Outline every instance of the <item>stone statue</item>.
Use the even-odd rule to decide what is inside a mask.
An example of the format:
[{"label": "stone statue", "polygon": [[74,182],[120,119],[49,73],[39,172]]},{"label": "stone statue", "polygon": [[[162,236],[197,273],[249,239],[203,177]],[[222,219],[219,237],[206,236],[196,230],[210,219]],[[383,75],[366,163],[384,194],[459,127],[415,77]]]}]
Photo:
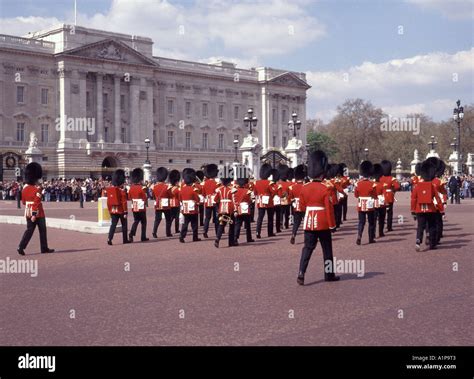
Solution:
[{"label": "stone statue", "polygon": [[34,131],[33,130],[30,134],[29,147],[29,149],[36,149],[38,145],[38,139]]}]

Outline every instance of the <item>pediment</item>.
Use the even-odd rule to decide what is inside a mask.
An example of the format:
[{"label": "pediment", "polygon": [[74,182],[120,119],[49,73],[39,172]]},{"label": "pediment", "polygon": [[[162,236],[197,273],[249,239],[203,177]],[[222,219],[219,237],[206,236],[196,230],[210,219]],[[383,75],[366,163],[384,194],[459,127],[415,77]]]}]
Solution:
[{"label": "pediment", "polygon": [[70,50],[65,51],[57,55],[75,56],[87,58],[101,60],[123,63],[144,65],[155,66],[159,65],[153,60],[140,53],[124,43],[120,41],[112,39],[107,39],[86,45]]},{"label": "pediment", "polygon": [[309,89],[311,86],[307,84],[304,80],[300,79],[297,75],[291,72],[288,72],[281,74],[273,78],[268,81],[269,83],[281,85],[291,87],[298,87],[302,88]]}]

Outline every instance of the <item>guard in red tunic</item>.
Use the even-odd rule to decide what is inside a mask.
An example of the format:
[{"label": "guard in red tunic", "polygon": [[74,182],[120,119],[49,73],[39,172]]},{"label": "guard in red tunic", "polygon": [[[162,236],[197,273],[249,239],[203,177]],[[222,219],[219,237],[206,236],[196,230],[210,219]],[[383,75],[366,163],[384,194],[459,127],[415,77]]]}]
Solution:
[{"label": "guard in red tunic", "polygon": [[115,232],[118,221],[121,220],[123,243],[125,244],[130,242],[127,235],[127,216],[128,212],[127,201],[127,196],[123,186],[125,182],[125,172],[121,169],[117,169],[112,176],[112,186],[107,188],[107,205],[111,218],[111,225],[109,231],[107,244],[111,245]]},{"label": "guard in red tunic", "polygon": [[301,207],[300,200],[300,194],[303,188],[304,184],[304,180],[306,176],[306,167],[303,165],[298,165],[294,170],[294,178],[295,182],[289,187],[289,195],[293,210],[293,218],[292,235],[290,241],[291,244],[294,244],[297,233],[303,219],[304,215],[304,211]]},{"label": "guard in red tunic", "polygon": [[181,173],[177,170],[171,170],[169,173],[169,183],[171,187],[169,190],[170,192],[170,219],[166,226],[167,236],[169,231],[171,235],[171,228],[174,220],[175,233],[180,233],[179,227],[180,205],[179,194]]},{"label": "guard in red tunic", "polygon": [[350,185],[350,179],[347,175],[347,165],[344,163],[340,163],[339,166],[339,174],[341,177],[341,185],[343,189],[344,196],[341,200],[341,204],[342,220],[345,221],[347,220],[348,200],[348,188]]},{"label": "guard in red tunic", "polygon": [[234,245],[238,247],[238,239],[239,239],[242,225],[243,223],[246,230],[246,240],[248,243],[255,242],[252,237],[251,226],[250,221],[251,223],[250,207],[252,200],[252,191],[248,189],[249,178],[243,177],[241,178],[237,178],[236,182],[236,186],[233,190],[233,200],[235,208],[235,236]]},{"label": "guard in red tunic", "polygon": [[25,214],[27,227],[19,244],[17,251],[20,255],[25,255],[25,250],[37,225],[39,232],[41,253],[51,253],[55,250],[48,247],[47,236],[47,231],[45,215],[42,204],[42,190],[38,183],[38,182],[42,177],[42,168],[40,164],[35,162],[31,162],[25,168],[25,180],[26,184],[23,188],[21,198],[25,208]]},{"label": "guard in red tunic", "polygon": [[129,189],[128,196],[129,200],[131,200],[132,209],[134,220],[130,231],[129,238],[130,242],[132,242],[137,230],[138,224],[141,224],[141,242],[150,240],[146,236],[147,219],[146,214],[147,200],[146,189],[143,185],[143,180],[144,174],[142,168],[135,168],[132,172],[130,177],[132,184]]},{"label": "guard in red tunic", "polygon": [[282,187],[280,183],[280,172],[276,169],[272,169],[271,174],[271,181],[274,193],[273,198],[274,213],[275,219],[276,232],[281,234],[281,220],[282,212],[281,201],[283,193],[282,192]]},{"label": "guard in red tunic", "polygon": [[369,179],[373,172],[373,164],[369,161],[363,161],[360,165],[360,172],[361,178],[357,183],[355,187],[354,194],[358,202],[357,206],[359,222],[358,225],[358,236],[356,242],[357,246],[361,244],[361,240],[366,221],[367,218],[369,226],[368,229],[369,243],[375,243],[375,201],[377,197],[376,192],[376,184]]},{"label": "guard in red tunic", "polygon": [[300,194],[299,200],[301,207],[305,212],[304,223],[304,245],[302,252],[297,280],[298,284],[303,285],[306,271],[312,254],[319,240],[322,248],[324,261],[324,271],[325,281],[336,281],[340,278],[335,275],[333,259],[331,230],[335,230],[335,221],[333,209],[330,198],[330,191],[327,186],[323,181],[327,169],[328,163],[326,154],[319,150],[311,153],[308,162],[308,175],[311,181],[305,184]]},{"label": "guard in red tunic", "polygon": [[196,173],[196,181],[194,187],[198,190],[199,202],[199,207],[198,205],[199,213],[199,226],[203,226],[204,224],[204,201],[203,190],[202,185],[204,181],[204,172],[201,170],[197,170]]},{"label": "guard in red tunic", "polygon": [[375,204],[374,202],[375,208],[375,223],[378,224],[378,234],[379,238],[383,237],[385,236],[384,231],[384,226],[386,211],[385,198],[385,194],[384,185],[380,182],[380,178],[383,172],[381,164],[374,164],[373,169],[373,175],[375,187],[376,195]]},{"label": "guard in red tunic", "polygon": [[194,185],[196,181],[196,171],[190,168],[188,168],[183,170],[183,181],[184,183],[179,191],[179,199],[181,206],[181,211],[184,217],[184,222],[181,229],[180,240],[181,243],[185,243],[185,239],[189,224],[191,224],[193,235],[193,242],[202,240],[198,236],[198,219],[199,215],[198,211],[199,199],[198,189]]},{"label": "guard in red tunic", "polygon": [[413,191],[413,190],[419,182],[421,178],[420,176],[421,162],[415,165],[415,173],[412,175],[411,180],[411,191]]},{"label": "guard in red tunic", "polygon": [[289,189],[292,184],[292,180],[294,175],[294,171],[286,165],[279,165],[278,170],[280,175],[280,179],[278,184],[281,188],[281,219],[280,223],[283,224],[284,228],[287,229],[289,228],[290,212],[291,208],[290,195],[290,191]]},{"label": "guard in red tunic", "polygon": [[411,194],[411,210],[412,214],[416,214],[417,226],[417,230],[416,243],[415,247],[416,251],[420,251],[423,238],[423,234],[427,224],[428,224],[429,234],[429,249],[435,249],[437,241],[436,226],[436,211],[443,211],[443,205],[435,186],[432,181],[435,177],[437,167],[428,161],[424,161],[421,166],[421,179]]},{"label": "guard in red tunic", "polygon": [[443,236],[443,216],[444,216],[447,203],[447,195],[446,182],[442,180],[443,175],[446,168],[446,164],[440,159],[435,157],[431,157],[426,160],[436,167],[436,176],[433,180],[433,184],[434,184],[437,191],[442,204],[442,210],[436,212],[436,231],[437,239],[436,244],[440,244],[440,240]]},{"label": "guard in red tunic", "polygon": [[158,228],[164,215],[165,220],[166,236],[168,237],[172,237],[171,230],[171,210],[170,206],[171,190],[172,186],[166,182],[168,175],[168,170],[164,167],[160,167],[156,170],[156,174],[157,182],[153,188],[153,195],[155,202],[155,217],[152,236],[155,238],[158,238],[157,233]]},{"label": "guard in red tunic", "polygon": [[254,187],[254,191],[256,198],[256,203],[258,212],[257,219],[256,233],[257,239],[261,239],[261,232],[263,220],[266,212],[267,214],[267,226],[268,236],[271,237],[276,236],[273,231],[274,208],[273,199],[276,193],[276,190],[273,183],[267,179],[271,176],[272,168],[267,162],[261,166],[260,173],[260,180],[256,181]]},{"label": "guard in red tunic", "polygon": [[208,164],[204,169],[205,179],[202,186],[202,194],[204,197],[204,201],[205,213],[204,224],[203,237],[208,238],[209,225],[212,218],[214,224],[215,232],[217,235],[218,222],[216,205],[215,200],[215,192],[219,184],[216,180],[218,173],[218,169],[217,165],[213,164]]},{"label": "guard in red tunic", "polygon": [[219,243],[226,225],[229,225],[229,229],[228,236],[229,246],[235,246],[235,230],[234,209],[233,194],[232,177],[228,176],[229,177],[222,177],[221,180],[222,185],[216,189],[215,202],[216,202],[219,221],[216,238],[214,245],[217,249],[219,247]]},{"label": "guard in red tunic", "polygon": [[395,200],[395,192],[400,190],[400,184],[391,174],[392,169],[392,165],[390,161],[386,160],[382,160],[381,164],[383,172],[383,176],[381,176],[380,181],[384,185],[385,195],[386,212],[387,220],[387,231],[393,231],[392,223],[393,219],[393,207]]},{"label": "guard in red tunic", "polygon": [[340,228],[342,217],[342,208],[339,203],[337,179],[336,177],[339,170],[339,164],[328,164],[328,167],[326,175],[326,179],[325,183],[331,190],[331,203],[333,204],[334,212],[336,223],[336,229]]}]

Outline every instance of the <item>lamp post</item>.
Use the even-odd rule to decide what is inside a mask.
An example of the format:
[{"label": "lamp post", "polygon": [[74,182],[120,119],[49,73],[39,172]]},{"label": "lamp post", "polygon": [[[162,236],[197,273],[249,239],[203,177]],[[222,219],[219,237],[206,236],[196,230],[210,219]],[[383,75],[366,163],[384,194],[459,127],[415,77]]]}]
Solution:
[{"label": "lamp post", "polygon": [[365,160],[368,160],[369,149],[367,148],[365,148],[364,151]]},{"label": "lamp post", "polygon": [[148,164],[150,164],[149,157],[150,140],[149,138],[148,138],[147,138],[143,141],[145,142],[146,152],[146,159],[145,163]]},{"label": "lamp post", "polygon": [[453,143],[450,144],[450,146],[452,146],[454,151],[457,152],[458,150],[458,146],[457,139],[455,136],[453,139]]},{"label": "lamp post", "polygon": [[288,124],[290,131],[293,131],[293,137],[296,138],[297,134],[297,129],[298,131],[301,127],[301,123],[302,124],[300,120],[298,120],[298,116],[296,112],[293,112],[292,115],[292,120],[289,121]]},{"label": "lamp post", "polygon": [[462,161],[461,140],[461,121],[463,120],[464,116],[464,110],[462,106],[461,105],[461,101],[457,100],[456,104],[457,106],[453,111],[453,119],[457,124],[457,142],[458,162],[458,172],[462,172]]},{"label": "lamp post", "polygon": [[239,162],[238,157],[238,151],[239,141],[240,140],[236,139],[233,141],[234,147],[235,156],[234,158],[234,162]]},{"label": "lamp post", "polygon": [[249,135],[252,135],[252,129],[256,127],[257,123],[258,120],[256,116],[254,116],[254,112],[252,108],[249,108],[247,112],[247,116],[244,117],[244,123],[249,130]]},{"label": "lamp post", "polygon": [[434,149],[437,144],[437,142],[435,140],[435,136],[431,136],[431,141],[427,143],[430,147],[430,151],[434,151]]}]

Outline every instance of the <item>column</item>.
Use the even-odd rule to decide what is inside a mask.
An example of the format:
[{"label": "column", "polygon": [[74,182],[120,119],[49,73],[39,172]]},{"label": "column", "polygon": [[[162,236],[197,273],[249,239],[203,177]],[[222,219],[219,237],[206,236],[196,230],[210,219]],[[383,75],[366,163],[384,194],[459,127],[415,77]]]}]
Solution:
[{"label": "column", "polygon": [[[153,105],[154,81],[152,80],[147,80],[147,118],[146,131],[147,135],[145,136],[148,137],[153,143],[153,138],[154,122]],[[152,143],[151,142],[150,147],[152,149],[154,148],[154,144]]]},{"label": "column", "polygon": [[271,143],[270,137],[269,116],[269,94],[267,90],[266,86],[262,86],[261,91],[261,114],[260,118],[262,142],[262,146],[265,153],[266,152]]},{"label": "column", "polygon": [[79,117],[84,118],[87,129],[86,131],[81,131],[79,134],[79,139],[87,139],[87,134],[95,132],[95,125],[92,125],[94,121],[87,118],[86,95],[86,89],[87,71],[78,71],[79,85],[79,107],[78,111]]},{"label": "column", "polygon": [[121,95],[120,90],[121,76],[115,74],[114,79],[114,135],[115,133],[114,142],[117,143],[122,143],[121,136],[121,106],[120,101]]},{"label": "column", "polygon": [[69,71],[66,71],[64,61],[58,62],[59,88],[60,93],[59,106],[59,112],[60,116],[59,123],[59,133],[60,131],[59,143],[64,143],[66,140],[66,134],[67,120],[69,111],[70,103],[70,78]]},{"label": "column", "polygon": [[96,75],[97,103],[97,111],[96,115],[97,119],[96,125],[97,129],[97,142],[104,143],[103,136],[103,73],[97,71]]},{"label": "column", "polygon": [[130,129],[131,143],[138,143],[140,138],[139,130],[140,128],[140,119],[139,115],[140,109],[139,110],[140,101],[139,103],[140,87],[140,79],[136,77],[132,77],[130,83]]}]

